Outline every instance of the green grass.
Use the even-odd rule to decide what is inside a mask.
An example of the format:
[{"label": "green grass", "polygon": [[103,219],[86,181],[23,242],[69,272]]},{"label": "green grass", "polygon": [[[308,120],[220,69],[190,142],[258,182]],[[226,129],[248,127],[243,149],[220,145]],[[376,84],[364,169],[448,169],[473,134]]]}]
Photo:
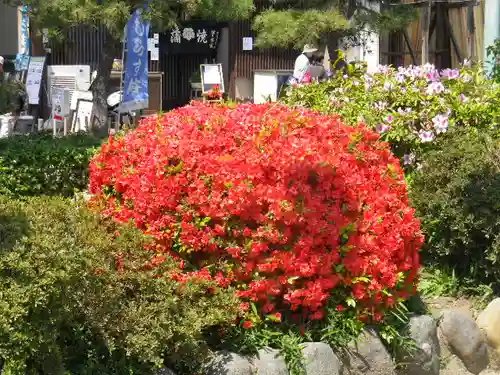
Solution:
[{"label": "green grass", "polygon": [[471,279],[458,277],[453,269],[431,267],[427,267],[421,273],[421,279],[419,287],[419,291],[424,297],[431,298],[443,297],[466,298],[474,300],[475,304],[478,308],[485,306],[495,297],[493,289],[491,285],[479,284],[475,281]]}]

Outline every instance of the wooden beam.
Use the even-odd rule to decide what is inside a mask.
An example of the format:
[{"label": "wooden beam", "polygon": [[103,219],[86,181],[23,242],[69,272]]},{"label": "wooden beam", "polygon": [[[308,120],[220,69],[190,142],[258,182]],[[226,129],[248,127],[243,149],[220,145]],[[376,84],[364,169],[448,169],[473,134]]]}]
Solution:
[{"label": "wooden beam", "polygon": [[468,7],[467,13],[468,25],[468,33],[469,31],[468,40],[468,57],[472,59],[476,58],[475,49],[475,32],[474,11],[474,4],[470,3]]},{"label": "wooden beam", "polygon": [[427,0],[427,7],[423,8],[422,15],[423,19],[422,36],[422,45],[421,66],[429,62],[429,35],[430,22],[431,12],[433,4],[433,0]]},{"label": "wooden beam", "polygon": [[447,68],[451,66],[451,56],[450,37],[445,25],[445,20],[448,16],[448,10],[442,4],[436,5],[436,12],[438,20],[436,27],[435,49],[436,47],[434,65],[439,69]]},{"label": "wooden beam", "polygon": [[453,45],[455,50],[458,61],[463,62],[463,55],[459,45],[452,28],[449,18],[448,14],[445,18],[444,16],[445,25]]},{"label": "wooden beam", "polygon": [[411,44],[410,37],[409,39],[408,31],[405,29],[403,29],[403,33],[405,41],[407,45],[412,59],[412,63],[413,65],[417,65],[418,64],[416,55],[414,50]]},{"label": "wooden beam", "polygon": [[438,17],[437,6],[434,6],[435,10],[433,13],[429,28],[429,41],[431,39],[436,27]]},{"label": "wooden beam", "polygon": [[[380,52],[382,55],[389,56],[411,56],[410,52],[389,52],[382,51]],[[435,50],[431,49],[430,48],[429,53],[441,53],[450,52],[450,50],[449,49]],[[420,52],[417,49],[416,53]]]},{"label": "wooden beam", "polygon": [[399,52],[389,51],[387,52],[383,51],[380,53],[386,56],[399,56],[399,57],[408,55],[411,53],[407,52]]},{"label": "wooden beam", "polygon": [[[469,6],[471,4],[475,4],[477,0],[469,0],[455,1],[451,2],[448,0],[435,0],[434,3],[437,4],[443,4],[445,7],[450,8],[461,8]],[[410,6],[416,8],[422,8],[427,7],[428,1],[429,0],[417,0],[416,2],[404,4],[406,6]],[[388,5],[392,6],[400,6],[403,4],[398,3],[394,3]]]}]

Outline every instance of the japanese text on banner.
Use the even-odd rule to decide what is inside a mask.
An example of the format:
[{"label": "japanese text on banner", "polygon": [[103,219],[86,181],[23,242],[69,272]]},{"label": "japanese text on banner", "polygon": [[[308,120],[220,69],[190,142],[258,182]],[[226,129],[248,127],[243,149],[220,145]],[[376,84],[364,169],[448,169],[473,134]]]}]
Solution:
[{"label": "japanese text on banner", "polygon": [[132,111],[147,108],[149,104],[148,73],[148,40],[150,23],[142,18],[142,9],[138,9],[133,15],[127,25],[126,33],[127,37],[127,41],[126,45],[127,51],[125,69],[123,102],[121,107],[123,111]]},{"label": "japanese text on banner", "polygon": [[21,31],[19,37],[19,43],[18,52],[16,56],[15,63],[15,67],[16,71],[25,71],[28,69],[30,52],[29,26],[29,14],[28,16],[29,8],[25,6],[20,9],[21,15]]}]

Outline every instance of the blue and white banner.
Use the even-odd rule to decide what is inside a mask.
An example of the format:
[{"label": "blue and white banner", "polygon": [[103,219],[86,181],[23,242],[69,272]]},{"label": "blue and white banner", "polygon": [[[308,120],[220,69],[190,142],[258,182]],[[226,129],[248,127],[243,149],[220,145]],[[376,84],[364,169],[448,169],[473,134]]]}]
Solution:
[{"label": "blue and white banner", "polygon": [[137,9],[133,14],[126,27],[126,47],[124,85],[124,91],[122,103],[120,107],[121,112],[133,111],[143,109],[149,107],[148,70],[148,40],[150,24],[149,20],[144,20],[142,16],[143,9]]},{"label": "blue and white banner", "polygon": [[29,17],[28,13],[29,9],[25,6],[21,8],[21,32],[20,34],[18,52],[16,56],[15,67],[16,71],[25,71],[28,69],[30,52],[29,23]]}]

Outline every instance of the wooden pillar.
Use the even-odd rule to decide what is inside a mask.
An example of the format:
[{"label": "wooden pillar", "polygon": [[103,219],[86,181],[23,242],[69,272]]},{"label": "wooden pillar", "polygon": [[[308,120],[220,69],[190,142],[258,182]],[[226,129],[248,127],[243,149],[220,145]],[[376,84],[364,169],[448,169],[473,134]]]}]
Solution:
[{"label": "wooden pillar", "polygon": [[428,0],[427,4],[422,10],[423,23],[422,30],[422,47],[421,64],[423,65],[429,62],[429,36],[430,22],[433,0]]},{"label": "wooden pillar", "polygon": [[472,59],[476,58],[475,33],[474,10],[474,4],[471,2],[468,6],[467,16],[468,32],[468,57]]}]

